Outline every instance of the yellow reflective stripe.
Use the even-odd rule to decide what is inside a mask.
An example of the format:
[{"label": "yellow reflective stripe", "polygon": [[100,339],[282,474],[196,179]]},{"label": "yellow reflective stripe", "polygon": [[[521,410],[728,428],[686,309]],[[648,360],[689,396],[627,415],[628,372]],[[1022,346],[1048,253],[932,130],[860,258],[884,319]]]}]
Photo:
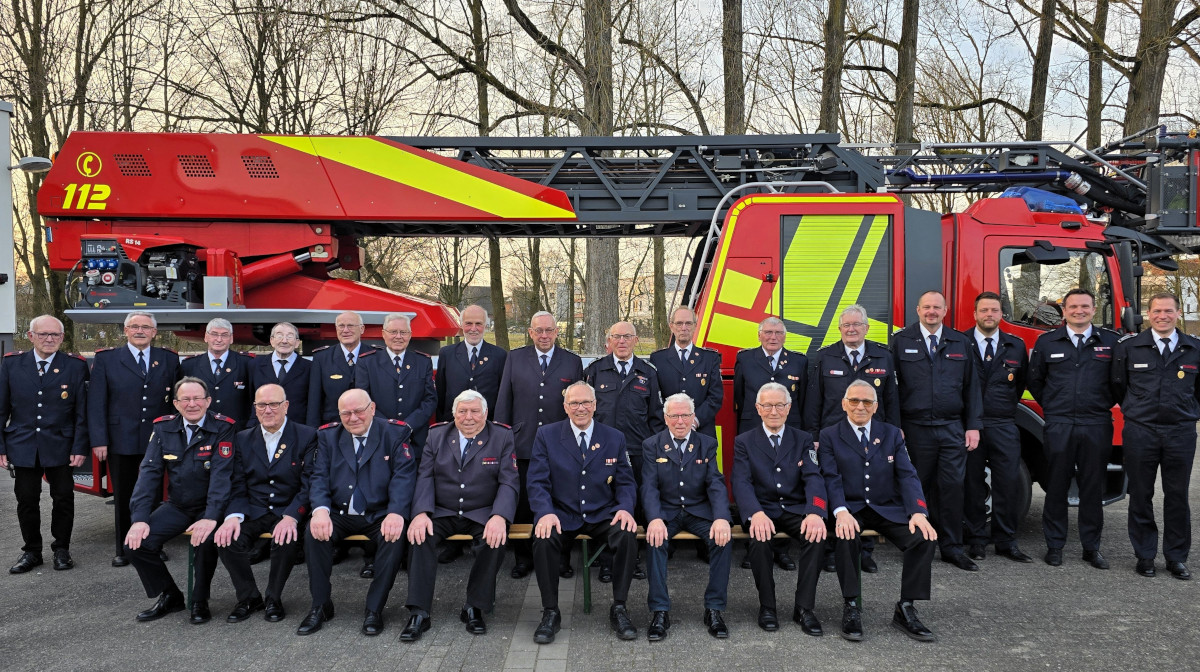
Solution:
[{"label": "yellow reflective stripe", "polygon": [[323,137],[259,136],[264,139],[305,153],[342,164],[502,218],[557,219],[575,219],[574,213],[513,190],[369,137]]},{"label": "yellow reflective stripe", "polygon": [[785,253],[781,271],[788,288],[783,299],[782,312],[792,321],[814,326],[819,324],[834,291],[836,283],[850,253],[854,238],[863,221],[862,214],[844,215],[802,215],[794,236]]},{"label": "yellow reflective stripe", "polygon": [[[744,209],[751,199],[746,199],[735,204],[727,214],[726,223],[723,228],[721,244],[712,267],[714,271],[722,273],[719,277],[714,273],[710,274],[711,284],[707,293],[706,302],[701,312],[702,317],[696,337],[696,343],[702,346],[707,344],[706,337],[712,327],[712,323],[716,317],[713,313],[713,309],[723,276],[729,249],[740,212]],[[757,340],[757,325],[755,325],[755,340]]]},{"label": "yellow reflective stripe", "polygon": [[719,300],[723,303],[746,309],[751,309],[762,285],[762,280],[730,269],[725,272],[721,288]]},{"label": "yellow reflective stripe", "polygon": [[812,341],[811,337],[788,332],[785,341],[785,346],[790,350],[802,353],[807,353]]},{"label": "yellow reflective stripe", "polygon": [[743,348],[752,347],[758,344],[758,322],[741,319],[722,313],[716,313],[711,316],[711,331],[710,344],[720,344]]}]

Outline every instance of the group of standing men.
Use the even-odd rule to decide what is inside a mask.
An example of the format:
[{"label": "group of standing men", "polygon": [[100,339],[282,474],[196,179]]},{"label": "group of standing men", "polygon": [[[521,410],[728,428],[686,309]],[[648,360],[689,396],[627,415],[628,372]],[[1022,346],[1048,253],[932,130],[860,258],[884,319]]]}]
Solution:
[{"label": "group of standing men", "polygon": [[[634,531],[645,525],[651,641],[664,638],[670,627],[666,564],[668,540],[682,530],[703,539],[710,568],[703,623],[714,637],[730,636],[723,619],[731,551],[730,501],[718,463],[715,419],[725,397],[719,354],[694,345],[695,313],[683,306],[671,312],[672,344],[644,360],[633,353],[638,339],[633,325],[620,321],[607,331],[607,354],[584,368],[580,357],[557,344],[558,327],[551,313],[535,313],[528,327],[532,345],[507,352],[482,340],[487,313],[475,305],[462,312],[464,341],[442,348],[435,373],[429,356],[408,348],[412,326],[403,314],[385,317],[382,350],[362,344],[363,322],[353,311],[337,316],[338,345],[316,350],[311,362],[297,355],[298,330],[288,322],[274,325],[269,355],[249,356],[231,351],[232,325],[217,318],[205,330],[206,353],[185,359],[151,344],[157,330],[153,315],[134,311],[125,318],[126,346],[97,353],[91,372],[80,358],[58,353],[62,322],[43,315],[29,325],[33,351],[5,359],[0,375],[0,467],[13,464],[24,548],[13,574],[42,564],[37,500],[43,474],[51,486],[54,569],[70,569],[71,471],[88,453],[107,463],[115,500],[116,567],[133,562],[155,606],[137,616],[147,621],[184,608],[184,598],[165,568],[161,544],[186,530],[198,552],[190,622],[209,621],[208,590],[219,556],[231,574],[239,602],[227,620],[242,621],[261,608],[270,622],[284,619],[282,591],[303,539],[313,605],[296,632],[309,635],[334,615],[329,578],[337,541],[361,533],[371,540],[363,576],[371,579],[362,632],[379,634],[387,595],[412,546],[405,642],[429,630],[438,543],[457,533],[475,538],[476,558],[460,618],[471,633],[484,633],[510,523],[533,523],[533,539],[514,543],[514,579],[536,573],[544,610],[534,641],[548,643],[560,626],[557,579],[571,576],[570,541],[580,533],[606,542],[599,580],[613,583],[612,628],[622,640],[637,637],[626,603],[631,579],[646,577]],[[1094,296],[1078,288],[1064,297],[1065,325],[1040,337],[1029,358],[1022,340],[1001,331],[1001,297],[987,291],[975,299],[975,327],[964,333],[945,327],[946,298],[935,290],[920,296],[918,322],[894,335],[890,349],[867,340],[866,310],[851,305],[839,315],[840,341],[807,356],[784,348],[785,323],[770,317],[759,326],[760,346],[737,353],[732,406],[738,421],[731,498],[750,537],[746,560],[759,591],[759,627],[778,630],[771,563],[799,572],[793,618],[810,636],[823,634],[813,604],[820,569],[837,570],[845,599],[841,635],[862,639],[858,572],[877,568],[858,533],[869,526],[905,552],[902,588],[893,623],[914,639],[931,640],[912,603],[928,598],[934,539],[945,562],[975,572],[988,544],[1013,561],[1031,562],[1015,541],[1021,485],[1017,406],[1026,387],[1045,410],[1047,564],[1060,565],[1066,538],[1066,499],[1072,476],[1079,482],[1082,558],[1100,569],[1109,566],[1100,551],[1102,481],[1112,440],[1111,406],[1123,402],[1130,495],[1129,531],[1140,574],[1153,576],[1158,537],[1151,501],[1157,469],[1163,467],[1165,500],[1164,552],[1169,573],[1184,580],[1191,531],[1186,493],[1200,412],[1200,342],[1176,330],[1178,299],[1166,293],[1150,298],[1151,330],[1127,339],[1092,325]],[[249,566],[254,541],[271,535],[272,563],[266,596],[259,593]],[[993,472],[990,529],[984,507],[984,466]],[[800,545],[799,567],[789,555],[781,531]],[[168,501],[158,505],[165,477]]]}]

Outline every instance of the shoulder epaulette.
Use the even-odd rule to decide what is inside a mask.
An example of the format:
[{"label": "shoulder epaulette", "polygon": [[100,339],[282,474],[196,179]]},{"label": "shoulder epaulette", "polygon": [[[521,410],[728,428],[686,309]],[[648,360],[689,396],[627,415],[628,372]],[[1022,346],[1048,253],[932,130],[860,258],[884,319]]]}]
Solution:
[{"label": "shoulder epaulette", "polygon": [[213,415],[215,419],[221,420],[230,424],[236,424],[236,420],[228,416],[218,413],[214,413]]},{"label": "shoulder epaulette", "polygon": [[1118,342],[1123,342],[1130,339],[1134,338],[1138,335],[1131,332],[1122,336],[1118,340]]},{"label": "shoulder epaulette", "polygon": [[443,422],[438,422],[431,425],[431,429],[434,428],[445,426],[451,424],[451,422],[449,421],[441,421]]},{"label": "shoulder epaulette", "polygon": [[325,429],[339,427],[340,423],[335,421],[333,422],[327,423],[318,427],[318,430],[323,430]]},{"label": "shoulder epaulette", "polygon": [[401,420],[388,418],[387,422],[394,425],[408,426],[408,424]]},{"label": "shoulder epaulette", "polygon": [[239,354],[246,357],[252,358],[256,357],[256,353],[249,351],[241,351],[237,353]]},{"label": "shoulder epaulette", "polygon": [[492,421],[492,424],[507,429],[511,430],[511,425],[496,421]]},{"label": "shoulder epaulette", "polygon": [[114,350],[114,347],[108,346],[110,347],[101,347],[94,350],[94,353],[98,353],[103,352],[110,351]]},{"label": "shoulder epaulette", "polygon": [[82,354],[76,353],[67,353],[67,356],[75,358],[80,360],[86,362],[86,356],[85,358]]},{"label": "shoulder epaulette", "polygon": [[432,357],[428,354],[421,351],[415,350],[410,351],[406,350],[406,354],[410,352],[412,353],[421,355],[427,358],[431,358]]},{"label": "shoulder epaulette", "polygon": [[172,420],[179,416],[176,414],[169,414],[157,418],[152,422],[157,423]]},{"label": "shoulder epaulette", "polygon": [[371,349],[367,350],[365,349],[361,349],[359,354],[359,358],[369,356],[380,350],[377,349]]},{"label": "shoulder epaulette", "polygon": [[639,361],[643,362],[652,369],[652,370],[657,371],[657,367],[651,362],[650,363],[649,359],[645,359],[638,357]]},{"label": "shoulder epaulette", "polygon": [[1115,330],[1104,327],[1100,327],[1099,330],[1102,331],[1118,336],[1120,336],[1119,332],[1115,331]]},{"label": "shoulder epaulette", "polygon": [[7,357],[19,355],[24,353],[26,351],[16,350],[14,351],[5,352],[4,357]]},{"label": "shoulder epaulette", "polygon": [[379,347],[371,344],[362,343],[360,349],[360,353],[373,352],[381,349]]},{"label": "shoulder epaulette", "polygon": [[208,353],[198,353],[200,354],[189,355],[185,357],[183,361],[186,361],[206,354]]},{"label": "shoulder epaulette", "polygon": [[159,348],[157,349],[163,350],[169,352],[178,356],[178,352],[177,351],[170,348],[164,347],[154,346]]},{"label": "shoulder epaulette", "polygon": [[321,352],[328,349],[333,346],[329,345],[323,345],[312,350],[311,352],[314,354]]},{"label": "shoulder epaulette", "polygon": [[715,348],[700,346],[693,344],[693,349],[706,351],[714,353],[719,353]]}]

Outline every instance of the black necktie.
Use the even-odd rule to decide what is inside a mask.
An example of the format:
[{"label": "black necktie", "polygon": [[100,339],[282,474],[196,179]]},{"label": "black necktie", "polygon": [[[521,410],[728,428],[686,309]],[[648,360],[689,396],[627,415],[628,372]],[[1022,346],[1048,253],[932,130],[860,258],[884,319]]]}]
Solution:
[{"label": "black necktie", "polygon": [[864,451],[868,450],[868,442],[867,431],[866,427],[859,427],[860,437],[860,446]]},{"label": "black necktie", "polygon": [[985,337],[986,346],[984,356],[985,361],[989,363],[993,359],[995,354],[993,346],[993,337]]},{"label": "black necktie", "polygon": [[586,459],[587,450],[586,433],[581,432],[579,436],[579,448],[581,453],[581,457]]},{"label": "black necktie", "polygon": [[620,374],[622,378],[626,377],[627,373],[627,364],[623,360],[620,364]]},{"label": "black necktie", "polygon": [[1169,357],[1171,353],[1170,344],[1170,338],[1161,338],[1160,340],[1163,344],[1161,354],[1163,361],[1166,361]]},{"label": "black necktie", "polygon": [[851,362],[853,370],[857,370],[859,366],[859,354],[857,350],[852,350],[850,354],[851,354]]},{"label": "black necktie", "polygon": [[195,424],[187,424],[188,434],[188,442],[190,443],[195,436],[199,429],[199,425]]},{"label": "black necktie", "polygon": [[545,374],[548,366],[548,356],[542,353],[541,358],[541,370],[542,374]]},{"label": "black necktie", "polygon": [[768,354],[768,365],[771,371],[775,371],[777,367],[776,366],[776,360],[774,356]]},{"label": "black necktie", "polygon": [[1082,351],[1084,344],[1084,340],[1085,338],[1084,334],[1076,334],[1075,336],[1077,340],[1077,349]]},{"label": "black necktie", "polygon": [[361,453],[365,443],[365,437],[355,437],[355,452],[356,456]]},{"label": "black necktie", "polygon": [[770,438],[773,448],[778,451],[780,444],[780,436],[776,434],[771,434]]},{"label": "black necktie", "polygon": [[470,362],[470,366],[473,371],[476,367],[478,362],[478,347],[473,346],[471,350]]},{"label": "black necktie", "polygon": [[138,356],[138,364],[143,376],[148,375],[148,369],[145,358],[143,352],[139,351]]},{"label": "black necktie", "polygon": [[935,359],[936,348],[937,350],[938,340],[936,334],[931,334],[929,337],[929,355],[931,360]]},{"label": "black necktie", "polygon": [[674,440],[677,448],[682,454],[684,442],[686,441],[686,437],[684,438],[675,438]]},{"label": "black necktie", "polygon": [[347,362],[348,366],[352,367],[355,365],[354,356],[353,352],[347,352]]},{"label": "black necktie", "polygon": [[286,372],[287,363],[288,359],[278,359],[279,369],[277,375],[277,380],[282,381]]},{"label": "black necktie", "polygon": [[394,357],[394,362],[395,368],[397,373],[400,373],[401,369],[401,364],[402,360],[401,356],[398,355]]},{"label": "black necktie", "polygon": [[686,363],[687,359],[687,349],[680,349],[679,351],[680,359],[681,363]]},{"label": "black necktie", "polygon": [[38,361],[39,372],[39,376],[44,375],[46,371],[47,361]]},{"label": "black necktie", "polygon": [[214,362],[214,375],[219,375],[222,365],[222,360],[217,358]]}]

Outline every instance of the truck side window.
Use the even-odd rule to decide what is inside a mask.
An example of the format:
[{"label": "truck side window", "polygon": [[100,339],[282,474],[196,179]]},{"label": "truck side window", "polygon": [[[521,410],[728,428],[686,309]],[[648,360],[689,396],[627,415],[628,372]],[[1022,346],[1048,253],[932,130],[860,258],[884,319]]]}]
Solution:
[{"label": "truck side window", "polygon": [[1091,291],[1096,297],[1097,309],[1093,321],[1094,325],[1112,328],[1114,322],[1111,283],[1104,257],[1100,254],[1086,250],[1070,250],[1070,260],[1062,264],[1046,265],[1029,260],[1022,253],[1022,248],[1004,248],[1000,253],[1001,292],[1003,316],[1007,321],[1049,331],[1063,324],[1062,298],[1071,288],[1082,287]]}]

